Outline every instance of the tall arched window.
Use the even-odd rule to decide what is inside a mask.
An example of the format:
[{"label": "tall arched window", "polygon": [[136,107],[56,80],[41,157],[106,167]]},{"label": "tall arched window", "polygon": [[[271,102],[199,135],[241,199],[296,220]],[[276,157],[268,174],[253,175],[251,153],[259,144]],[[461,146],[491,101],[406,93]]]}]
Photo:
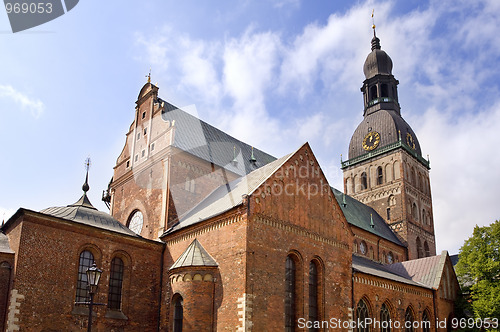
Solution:
[{"label": "tall arched window", "polygon": [[411,212],[412,216],[415,221],[418,221],[418,211],[416,203],[413,203],[411,207]]},{"label": "tall arched window", "polygon": [[175,297],[174,295],[173,308],[173,332],[182,332],[183,322],[183,297],[178,294],[177,293]]},{"label": "tall arched window", "polygon": [[379,185],[383,184],[383,172],[382,167],[379,166],[377,169],[377,185]]},{"label": "tall arched window", "polygon": [[422,246],[421,241],[419,237],[417,237],[416,241],[417,257],[418,258],[422,258],[423,256]]},{"label": "tall arched window", "polygon": [[363,172],[361,175],[361,190],[363,190],[367,189],[368,185],[367,187],[367,176],[366,172]]},{"label": "tall arched window", "polygon": [[430,332],[431,330],[431,323],[429,317],[430,317],[427,311],[428,310],[425,310],[422,317],[422,328],[423,332]]},{"label": "tall arched window", "polygon": [[108,308],[115,310],[121,310],[122,289],[123,277],[124,265],[122,259],[116,257],[111,261],[110,277],[109,281],[108,304]]},{"label": "tall arched window", "polygon": [[414,316],[412,311],[410,307],[408,307],[405,313],[405,332],[414,332],[413,321],[414,323]]},{"label": "tall arched window", "polygon": [[389,97],[388,88],[387,84],[382,84],[381,87],[381,97]]},{"label": "tall arched window", "polygon": [[391,330],[391,324],[390,322],[391,318],[390,313],[388,306],[384,303],[383,303],[381,308],[380,315],[381,328],[381,332],[390,332]]},{"label": "tall arched window", "polygon": [[[319,296],[318,269],[318,265],[315,261],[311,261],[309,267],[309,321],[314,322],[319,320]],[[309,331],[318,331],[318,329],[314,328],[310,328]]]},{"label": "tall arched window", "polygon": [[424,247],[425,257],[429,257],[430,255],[430,251],[429,246],[427,242],[428,241],[424,241]]},{"label": "tall arched window", "polygon": [[[361,299],[358,303],[357,307],[356,308],[356,322],[362,322],[364,323],[370,316],[368,307],[364,299]],[[370,330],[369,326],[365,324],[358,324],[360,325],[356,327],[356,331],[359,332],[369,332]]]},{"label": "tall arched window", "polygon": [[377,86],[375,85],[371,87],[370,88],[370,93],[369,91],[370,97],[370,101],[376,99],[378,97],[377,92]]},{"label": "tall arched window", "polygon": [[286,257],[285,270],[285,331],[290,332],[295,330],[295,325],[296,299],[296,265],[294,259],[290,255]]},{"label": "tall arched window", "polygon": [[94,261],[94,256],[89,250],[85,250],[80,253],[79,258],[79,263],[77,283],[76,290],[76,297],[75,302],[85,302],[89,300],[88,296],[87,277],[86,273],[87,269],[93,265]]}]

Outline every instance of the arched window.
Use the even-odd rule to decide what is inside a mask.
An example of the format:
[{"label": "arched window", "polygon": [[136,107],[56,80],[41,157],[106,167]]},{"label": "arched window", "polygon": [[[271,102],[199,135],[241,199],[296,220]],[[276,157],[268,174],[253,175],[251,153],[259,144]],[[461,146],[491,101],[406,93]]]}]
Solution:
[{"label": "arched window", "polygon": [[390,251],[387,255],[387,263],[390,264],[394,263],[394,256],[392,252]]},{"label": "arched window", "polygon": [[427,310],[425,310],[422,316],[422,328],[423,332],[430,332],[431,330],[431,324]]},{"label": "arched window", "polygon": [[414,332],[413,321],[414,323],[414,316],[412,311],[410,307],[408,307],[405,313],[405,332]]},{"label": "arched window", "polygon": [[413,167],[411,169],[411,181],[414,186],[417,186],[417,180],[415,171]]},{"label": "arched window", "polygon": [[422,258],[423,256],[422,246],[421,241],[419,237],[417,237],[416,241],[417,257],[418,258]]},{"label": "arched window", "polygon": [[346,180],[346,184],[347,194],[352,194],[353,192],[353,185],[352,181],[353,182],[351,177],[348,177]]},{"label": "arched window", "polygon": [[426,216],[425,209],[422,209],[421,218],[422,224],[424,224],[425,226],[426,222]]},{"label": "arched window", "polygon": [[411,214],[412,216],[415,221],[418,221],[418,211],[416,203],[413,203],[411,207]]},{"label": "arched window", "polygon": [[369,92],[370,97],[370,101],[376,99],[378,97],[377,92],[377,86],[375,85],[371,87],[370,88],[370,94]]},{"label": "arched window", "polygon": [[[364,323],[370,316],[368,307],[364,299],[361,299],[358,303],[358,304],[356,308],[356,322],[360,322]],[[358,324],[360,325],[356,327],[355,331],[360,332],[369,332],[370,330],[369,326],[365,324]]]},{"label": "arched window", "polygon": [[377,185],[379,185],[383,184],[383,172],[382,167],[379,166],[377,169]]},{"label": "arched window", "polygon": [[388,92],[388,88],[387,84],[382,84],[381,87],[381,97],[389,97]]},{"label": "arched window", "polygon": [[79,263],[77,283],[76,290],[76,297],[75,302],[85,302],[89,300],[88,295],[87,277],[86,273],[87,269],[93,265],[94,261],[94,256],[89,250],[85,250],[80,253],[79,258]]},{"label": "arched window", "polygon": [[124,265],[122,259],[116,257],[111,261],[110,277],[109,282],[108,303],[108,307],[113,310],[121,310],[122,289],[123,277]]},{"label": "arched window", "polygon": [[385,166],[385,170],[386,182],[392,181],[392,164],[388,164]]},{"label": "arched window", "polygon": [[183,322],[183,298],[178,294],[174,297],[173,306],[173,331],[176,332],[182,332]]},{"label": "arched window", "polygon": [[390,332],[391,330],[391,324],[390,320],[391,320],[390,312],[387,305],[384,303],[383,303],[381,308],[380,315],[381,328],[381,332]]},{"label": "arched window", "polygon": [[[309,267],[309,321],[314,322],[319,320],[319,298],[318,293],[319,295],[318,272],[318,265],[315,261],[311,261]],[[314,328],[310,328],[309,331],[316,331],[319,329]]]},{"label": "arched window", "polygon": [[295,325],[296,299],[296,265],[294,259],[290,255],[286,257],[285,270],[285,331],[289,332],[295,331]]},{"label": "arched window", "polygon": [[367,189],[368,185],[367,187],[367,176],[366,172],[363,172],[361,175],[361,190],[363,190]]},{"label": "arched window", "polygon": [[424,241],[424,247],[425,257],[429,257],[430,255],[430,251],[429,246],[427,242],[428,241]]},{"label": "arched window", "polygon": [[394,164],[394,179],[399,179],[401,176],[401,168],[400,163],[399,161],[395,161]]},{"label": "arched window", "polygon": [[368,250],[366,242],[364,240],[360,242],[360,252],[364,255],[366,255]]}]

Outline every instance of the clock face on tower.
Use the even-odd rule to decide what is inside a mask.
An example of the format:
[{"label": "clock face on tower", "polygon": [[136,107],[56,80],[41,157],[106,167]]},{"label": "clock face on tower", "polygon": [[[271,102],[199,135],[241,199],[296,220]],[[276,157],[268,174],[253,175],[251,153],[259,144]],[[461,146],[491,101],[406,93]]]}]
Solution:
[{"label": "clock face on tower", "polygon": [[140,235],[143,225],[143,214],[139,211],[135,211],[131,217],[130,220],[128,228],[138,235]]},{"label": "clock face on tower", "polygon": [[415,150],[415,142],[411,134],[409,133],[407,133],[406,140],[408,146],[414,150]]},{"label": "clock face on tower", "polygon": [[380,141],[380,135],[377,131],[372,131],[367,134],[364,138],[362,144],[363,149],[367,151],[371,151],[375,149],[379,145]]}]

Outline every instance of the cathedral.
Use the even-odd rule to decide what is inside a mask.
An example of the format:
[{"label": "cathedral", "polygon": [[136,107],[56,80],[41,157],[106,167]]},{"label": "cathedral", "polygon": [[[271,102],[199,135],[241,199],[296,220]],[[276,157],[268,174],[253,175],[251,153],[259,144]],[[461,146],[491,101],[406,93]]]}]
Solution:
[{"label": "cathedral", "polygon": [[[363,68],[365,79],[361,88],[364,102],[363,119],[353,133],[348,149],[348,160],[342,161],[344,188],[331,188],[308,142],[278,158],[241,141],[160,98],[158,88],[148,80],[137,96],[134,118],[114,167],[114,174],[103,196],[110,212],[97,211],[86,195],[90,189],[88,172],[79,199],[69,205],[36,211],[20,208],[0,229],[0,331],[81,331],[88,328],[88,316],[92,317],[92,331],[450,331],[455,300],[460,290],[448,252],[436,253],[428,159],[423,158],[417,135],[402,117],[398,95],[398,81],[392,74],[392,61],[375,34]],[[90,314],[86,271],[94,265],[103,271],[94,299],[95,305]]]}]

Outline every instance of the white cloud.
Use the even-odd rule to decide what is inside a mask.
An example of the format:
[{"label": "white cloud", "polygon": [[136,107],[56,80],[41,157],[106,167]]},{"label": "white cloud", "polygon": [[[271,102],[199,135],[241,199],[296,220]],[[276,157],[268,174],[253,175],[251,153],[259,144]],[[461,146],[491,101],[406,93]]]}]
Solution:
[{"label": "white cloud", "polygon": [[[249,143],[276,154],[290,152],[305,141],[312,141],[313,149],[324,163],[324,168],[333,184],[342,183],[338,163],[340,153],[347,150],[347,142],[362,114],[362,96],[359,89],[364,79],[362,68],[366,56],[370,51],[371,28],[369,18],[372,8],[376,8],[377,34],[381,40],[382,47],[392,58],[394,65],[393,73],[401,82],[399,90],[403,116],[417,132],[424,154],[430,153],[433,167],[431,177],[438,248],[448,248],[455,253],[470,234],[475,223],[486,224],[495,221],[495,198],[499,197],[500,177],[494,171],[500,164],[493,143],[500,124],[500,103],[498,77],[500,68],[492,68],[488,61],[500,55],[500,35],[493,32],[500,24],[500,16],[492,14],[498,12],[499,1],[476,2],[443,0],[432,1],[426,6],[404,14],[395,13],[394,1],[367,1],[354,6],[344,14],[331,14],[326,23],[309,23],[300,34],[291,37],[275,31],[259,31],[251,26],[240,36],[226,36],[224,40],[203,41],[176,35],[169,26],[147,38],[138,36],[138,43],[145,48],[149,63],[157,64],[172,81],[164,82],[169,88],[188,94],[189,102],[196,102],[203,115],[211,111],[209,122]],[[345,99],[357,94],[357,100]]]},{"label": "white cloud", "polygon": [[419,134],[421,144],[430,155],[432,169],[431,174],[431,181],[435,227],[438,240],[438,249],[448,249],[455,253],[463,243],[472,233],[474,225],[487,225],[500,218],[500,210],[498,206],[498,198],[500,194],[500,173],[498,169],[500,162],[500,156],[496,151],[496,144],[500,122],[500,101],[490,109],[477,114],[470,114],[455,118],[453,114],[447,114],[441,113],[434,109],[427,111],[423,117],[423,124],[416,130]]},{"label": "white cloud", "polygon": [[6,98],[10,99],[20,106],[21,108],[29,111],[31,115],[35,118],[39,118],[45,110],[45,106],[41,100],[37,99],[32,99],[26,95],[18,91],[9,85],[0,85],[0,98]]}]

